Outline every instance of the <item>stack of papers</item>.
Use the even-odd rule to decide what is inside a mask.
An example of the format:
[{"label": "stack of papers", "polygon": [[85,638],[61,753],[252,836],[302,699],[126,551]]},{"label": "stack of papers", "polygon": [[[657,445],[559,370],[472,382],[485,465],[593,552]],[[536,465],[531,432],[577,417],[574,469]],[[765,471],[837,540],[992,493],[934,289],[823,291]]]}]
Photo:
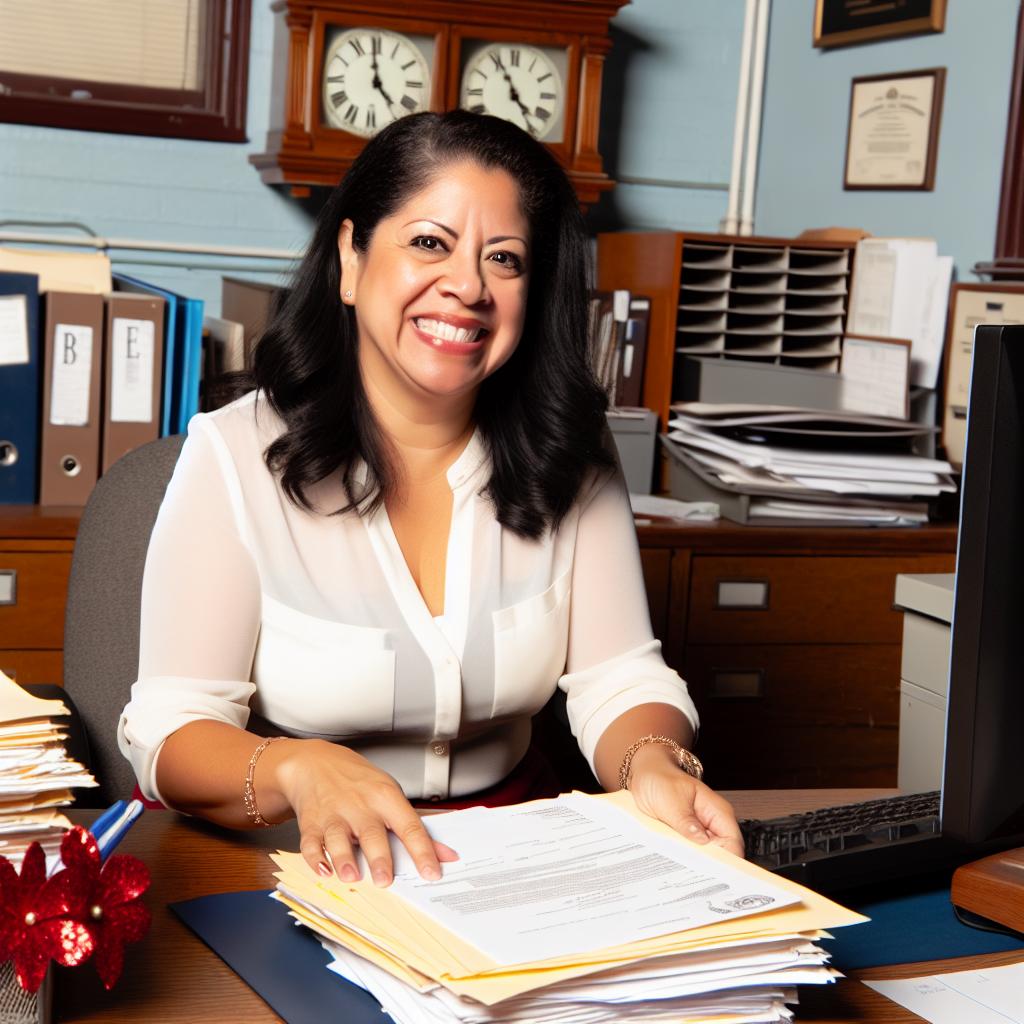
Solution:
[{"label": "stack of papers", "polygon": [[957,490],[947,461],[912,454],[912,440],[933,429],[907,421],[852,413],[767,407],[744,407],[691,402],[673,405],[668,437],[671,453],[702,480],[728,491],[756,496],[749,502],[749,517],[909,525],[927,522],[928,500]]},{"label": "stack of papers", "polygon": [[0,853],[18,866],[30,842],[39,841],[48,859],[56,857],[63,834],[71,823],[56,809],[73,801],[72,789],[98,785],[91,774],[79,763],[68,757],[64,745],[67,735],[58,720],[70,713],[62,701],[41,699],[29,694],[0,670]]},{"label": "stack of papers", "polygon": [[505,808],[473,808],[429,817],[431,836],[459,851],[460,861],[444,865],[441,881],[420,880],[408,855],[395,843],[395,883],[383,890],[366,879],[352,884],[316,875],[298,853],[276,853],[277,900],[285,904],[297,921],[317,932],[334,959],[329,969],[371,992],[398,1024],[495,1024],[505,1022],[713,1021],[734,1024],[791,1020],[797,984],[828,984],[840,975],[827,965],[828,956],[815,942],[827,929],[862,922],[863,917],[715,847],[691,844],[666,826],[639,813],[626,791],[597,797],[577,794]]}]

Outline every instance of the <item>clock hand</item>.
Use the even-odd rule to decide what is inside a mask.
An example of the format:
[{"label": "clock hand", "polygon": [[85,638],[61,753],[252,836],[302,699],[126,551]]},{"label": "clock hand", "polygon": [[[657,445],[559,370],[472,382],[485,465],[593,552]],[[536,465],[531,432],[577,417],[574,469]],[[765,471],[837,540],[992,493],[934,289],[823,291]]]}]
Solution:
[{"label": "clock hand", "polygon": [[510,88],[510,99],[518,105],[521,111],[527,130],[533,135],[533,129],[529,122],[530,112],[528,107],[522,102],[518,92],[507,70],[504,66],[499,57],[493,56],[496,62]]},{"label": "clock hand", "polygon": [[372,87],[378,91],[387,102],[389,110],[395,103],[384,89],[382,81],[379,75],[379,70],[377,60],[377,56],[374,51],[371,55],[371,64],[373,71]]}]

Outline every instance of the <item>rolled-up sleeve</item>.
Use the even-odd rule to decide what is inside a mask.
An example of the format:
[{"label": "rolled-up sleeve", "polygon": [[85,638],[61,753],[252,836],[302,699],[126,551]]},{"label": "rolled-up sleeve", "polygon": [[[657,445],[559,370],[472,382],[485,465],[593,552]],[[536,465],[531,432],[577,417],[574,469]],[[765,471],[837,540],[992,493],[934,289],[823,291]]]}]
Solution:
[{"label": "rolled-up sleeve", "polygon": [[615,473],[596,485],[580,513],[573,566],[567,671],[558,682],[567,695],[567,712],[572,732],[593,771],[596,746],[605,729],[623,713],[642,704],[661,703],[677,708],[688,718],[696,732],[699,723],[696,709],[683,679],[663,661],[660,642],[653,637],[634,522],[621,474]]},{"label": "rolled-up sleeve", "polygon": [[194,418],[157,518],[148,549],[142,588],[139,675],[118,725],[118,747],[132,764],[142,792],[150,799],[161,799],[156,782],[156,761],[165,739],[194,720],[211,719],[244,728],[249,716],[248,702],[255,689],[249,679],[260,620],[260,584],[255,562],[243,538],[240,488],[231,459],[217,428],[202,417]]}]

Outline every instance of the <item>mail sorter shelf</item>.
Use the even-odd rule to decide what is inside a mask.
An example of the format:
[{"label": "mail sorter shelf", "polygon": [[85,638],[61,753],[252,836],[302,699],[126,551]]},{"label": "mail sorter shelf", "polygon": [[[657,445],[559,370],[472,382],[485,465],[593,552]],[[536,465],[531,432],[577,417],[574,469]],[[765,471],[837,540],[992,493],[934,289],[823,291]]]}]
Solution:
[{"label": "mail sorter shelf", "polygon": [[666,424],[670,405],[681,393],[682,359],[689,354],[837,372],[847,313],[853,246],[849,243],[667,232],[606,233],[598,236],[598,280],[600,288],[629,288],[652,296],[643,403],[658,412]]}]

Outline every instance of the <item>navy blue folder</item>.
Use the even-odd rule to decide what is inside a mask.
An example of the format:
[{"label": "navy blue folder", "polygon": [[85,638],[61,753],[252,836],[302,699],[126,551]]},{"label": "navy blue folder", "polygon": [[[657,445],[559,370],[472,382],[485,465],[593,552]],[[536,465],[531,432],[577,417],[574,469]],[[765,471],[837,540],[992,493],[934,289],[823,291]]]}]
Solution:
[{"label": "navy blue folder", "polygon": [[28,348],[28,361],[0,364],[0,446],[0,503],[35,503],[38,499],[39,442],[41,425],[41,350],[39,335],[39,300],[38,279],[36,275],[0,271],[0,297],[24,296]]},{"label": "navy blue folder", "polygon": [[219,894],[171,904],[169,908],[219,956],[289,1024],[320,1024],[324,1021],[343,1021],[347,1024],[393,1024],[391,1017],[383,1013],[377,999],[327,969],[330,958],[316,937],[305,928],[298,927],[284,906],[270,899],[267,890]]}]

